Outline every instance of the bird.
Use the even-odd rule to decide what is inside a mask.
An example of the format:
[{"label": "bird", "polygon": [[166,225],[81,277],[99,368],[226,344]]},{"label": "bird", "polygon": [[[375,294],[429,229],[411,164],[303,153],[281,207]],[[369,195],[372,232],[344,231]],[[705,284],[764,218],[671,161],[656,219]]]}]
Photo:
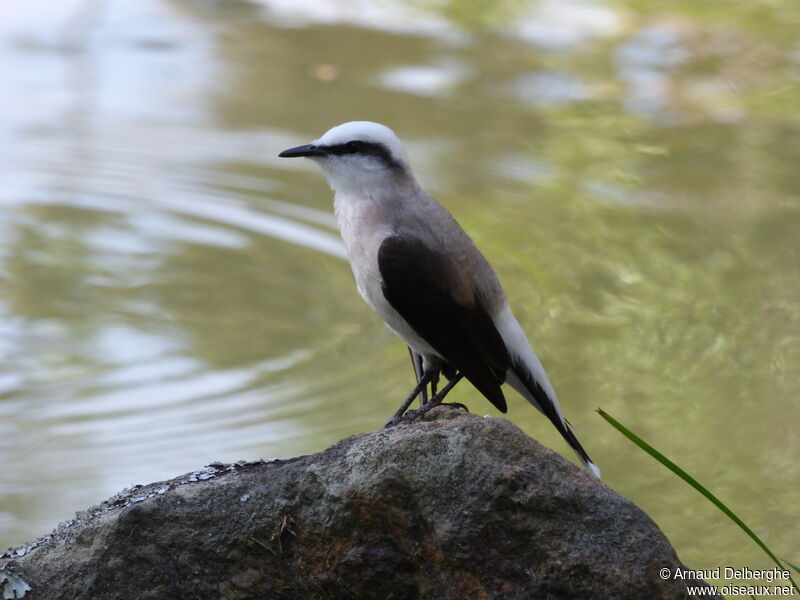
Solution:
[{"label": "bird", "polygon": [[[313,142],[281,151],[279,158],[306,157],[320,166],[334,194],[334,213],[360,296],[409,347],[419,382],[389,424],[403,418],[408,406],[431,385],[432,397],[417,413],[439,404],[456,383],[464,377],[502,413],[508,412],[502,385],[507,384],[550,420],[590,473],[599,478],[601,473],[579,442],[569,422],[564,417],[554,389],[512,310],[495,270],[449,211],[423,190],[413,174],[405,147],[392,129],[385,125],[369,121],[352,121],[335,126]],[[436,384],[441,373],[450,380],[438,394]]]}]

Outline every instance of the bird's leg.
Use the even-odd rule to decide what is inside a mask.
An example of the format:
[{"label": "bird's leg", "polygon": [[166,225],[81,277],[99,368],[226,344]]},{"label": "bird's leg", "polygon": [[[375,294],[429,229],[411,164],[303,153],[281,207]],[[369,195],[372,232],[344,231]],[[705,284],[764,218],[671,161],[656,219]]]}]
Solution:
[{"label": "bird's leg", "polygon": [[414,389],[405,400],[399,409],[395,413],[392,418],[387,421],[384,427],[388,427],[399,421],[403,416],[415,398],[419,396],[422,390],[426,388],[427,384],[431,381],[432,373],[430,372],[424,372]]},{"label": "bird's leg", "polygon": [[[422,356],[416,352],[410,347],[408,347],[417,383],[419,383],[424,375],[423,362]],[[419,395],[420,407],[428,402],[428,391],[426,386]],[[432,389],[432,394],[435,395],[435,382],[431,381]]]},{"label": "bird's leg", "polygon": [[[444,361],[440,358],[436,356],[427,355],[421,356],[423,373],[430,373],[431,398],[436,396],[438,384],[442,370],[445,365]],[[421,407],[429,403],[426,397],[426,401]]]},{"label": "bird's leg", "polygon": [[[433,408],[442,404],[445,397],[463,377],[462,373],[458,372],[454,376],[439,393],[434,396],[427,404],[418,409],[410,411],[403,415],[399,411],[387,424],[387,426],[392,425],[405,420],[412,420],[426,413]],[[468,410],[465,405],[458,403],[444,403],[444,405],[451,406]],[[428,372],[425,376],[429,376]]]},{"label": "bird's leg", "polygon": [[431,372],[431,379],[430,383],[431,393],[431,397],[430,401],[426,401],[425,406],[433,400],[437,393],[437,389],[440,377],[440,370],[435,371]]},{"label": "bird's leg", "polygon": [[[435,406],[443,404],[443,400],[446,396],[464,376],[461,372],[457,372],[448,382],[445,386],[439,393],[434,395],[430,402],[425,406],[430,406],[431,409]],[[448,405],[453,406],[467,410],[466,406],[460,403],[445,403]]]}]

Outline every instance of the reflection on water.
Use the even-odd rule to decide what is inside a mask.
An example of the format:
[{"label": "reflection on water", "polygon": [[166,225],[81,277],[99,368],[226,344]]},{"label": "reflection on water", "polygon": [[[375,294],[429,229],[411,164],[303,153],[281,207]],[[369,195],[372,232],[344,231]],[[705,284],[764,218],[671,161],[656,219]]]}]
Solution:
[{"label": "reflection on water", "polygon": [[[494,13],[476,15],[455,2],[434,15],[386,2],[352,14],[336,3],[314,3],[320,12],[300,12],[301,3],[169,0],[45,3],[0,8],[3,62],[11,93],[0,96],[3,175],[0,204],[0,547],[30,539],[125,486],[176,475],[207,463],[315,452],[344,436],[379,427],[412,382],[404,348],[358,300],[331,214],[330,192],[313,165],[276,159],[277,151],[312,139],[335,123],[356,118],[388,122],[406,141],[419,178],[453,211],[493,261],[580,434],[610,485],[641,505],[671,537],[683,559],[699,569],[725,565],[768,566],[744,538],[682,484],[632,448],[591,411],[601,405],[707,483],[782,554],[795,553],[800,357],[800,195],[798,118],[800,67],[786,2],[756,21],[748,8],[727,8],[723,21],[679,4],[666,16],[638,3],[497,3]],[[508,415],[531,435],[572,458],[555,431],[517,397]],[[453,393],[482,414],[493,410],[464,385]]]}]

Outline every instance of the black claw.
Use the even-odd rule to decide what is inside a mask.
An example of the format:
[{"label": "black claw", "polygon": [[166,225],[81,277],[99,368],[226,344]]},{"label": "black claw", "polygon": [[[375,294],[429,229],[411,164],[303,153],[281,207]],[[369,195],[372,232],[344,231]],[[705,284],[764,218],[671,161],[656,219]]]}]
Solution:
[{"label": "black claw", "polygon": [[387,423],[386,427],[392,426],[404,422],[412,422],[418,417],[423,415],[435,406],[439,405],[433,405],[429,402],[419,409],[410,410],[402,416],[392,418],[389,423]]},{"label": "black claw", "polygon": [[386,421],[383,427],[384,429],[392,427],[398,424],[404,420],[404,415],[402,416],[394,416],[390,418],[390,419]]}]

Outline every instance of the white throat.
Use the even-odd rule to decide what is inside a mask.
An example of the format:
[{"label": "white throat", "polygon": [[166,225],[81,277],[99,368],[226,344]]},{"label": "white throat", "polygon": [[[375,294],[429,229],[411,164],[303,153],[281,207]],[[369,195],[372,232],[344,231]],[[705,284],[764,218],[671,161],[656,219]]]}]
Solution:
[{"label": "white throat", "polygon": [[372,160],[363,160],[319,159],[317,161],[325,174],[331,188],[338,195],[353,196],[366,198],[413,190],[418,187],[413,175],[408,167],[404,165],[402,169],[389,169],[379,162]]}]

